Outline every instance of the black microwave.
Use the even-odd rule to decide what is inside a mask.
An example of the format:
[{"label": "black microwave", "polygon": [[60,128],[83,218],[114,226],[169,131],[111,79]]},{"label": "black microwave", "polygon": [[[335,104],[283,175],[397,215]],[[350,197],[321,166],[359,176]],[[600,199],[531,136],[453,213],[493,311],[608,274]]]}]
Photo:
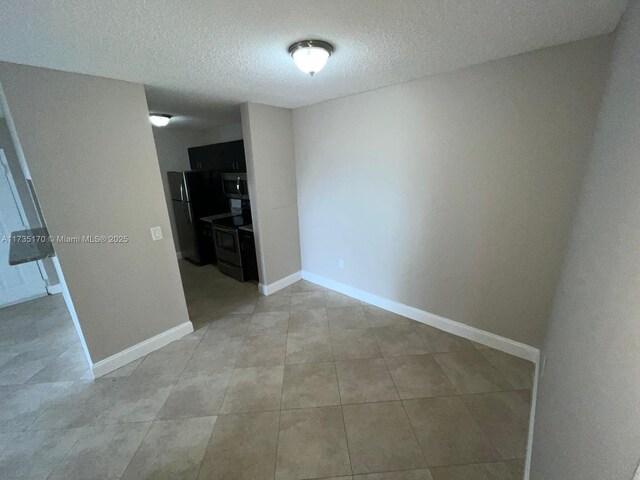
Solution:
[{"label": "black microwave", "polygon": [[233,199],[249,199],[249,194],[247,180],[247,173],[223,173],[222,176],[224,195],[228,198]]}]

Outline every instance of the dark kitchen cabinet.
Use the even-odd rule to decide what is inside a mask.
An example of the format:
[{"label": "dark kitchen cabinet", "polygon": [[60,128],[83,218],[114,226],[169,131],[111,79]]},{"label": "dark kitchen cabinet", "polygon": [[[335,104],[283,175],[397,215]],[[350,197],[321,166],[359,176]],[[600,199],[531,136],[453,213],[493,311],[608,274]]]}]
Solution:
[{"label": "dark kitchen cabinet", "polygon": [[246,164],[243,139],[235,141],[189,148],[188,152],[192,170],[213,170],[220,173],[237,173],[246,172]]},{"label": "dark kitchen cabinet", "polygon": [[216,167],[221,157],[221,149],[218,143],[212,145],[208,145],[196,147],[192,147],[188,149],[191,169],[196,170],[214,170],[220,172],[223,170],[218,170]]}]

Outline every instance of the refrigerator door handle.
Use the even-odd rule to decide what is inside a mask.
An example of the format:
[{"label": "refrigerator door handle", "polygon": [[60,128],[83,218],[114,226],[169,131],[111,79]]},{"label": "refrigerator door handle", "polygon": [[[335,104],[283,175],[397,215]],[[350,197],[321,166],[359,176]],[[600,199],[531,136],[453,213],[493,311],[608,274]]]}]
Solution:
[{"label": "refrigerator door handle", "polygon": [[180,185],[180,199],[183,203],[184,201],[184,185],[182,182]]},{"label": "refrigerator door handle", "polygon": [[183,207],[186,211],[187,215],[185,216],[187,217],[190,224],[193,224],[193,220],[192,215],[190,204],[186,202],[183,202]]}]

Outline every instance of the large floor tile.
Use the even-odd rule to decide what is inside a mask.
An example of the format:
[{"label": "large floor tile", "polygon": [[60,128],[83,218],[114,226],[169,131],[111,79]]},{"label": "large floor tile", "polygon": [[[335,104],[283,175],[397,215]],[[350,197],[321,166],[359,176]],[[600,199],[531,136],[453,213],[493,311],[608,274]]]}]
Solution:
[{"label": "large floor tile", "polygon": [[74,381],[79,379],[90,369],[84,352],[79,345],[68,350],[51,362],[28,380],[29,383],[57,382],[66,381]]},{"label": "large floor tile", "polygon": [[137,368],[133,371],[132,375],[158,375],[171,376],[176,380],[184,369],[198,345],[198,341],[179,340],[171,343],[147,355]]},{"label": "large floor tile", "polygon": [[362,359],[381,357],[382,355],[380,349],[371,329],[350,329],[346,330],[335,330],[331,331],[331,343],[335,360]]},{"label": "large floor tile", "polygon": [[262,312],[253,314],[248,329],[248,335],[288,334],[289,314],[288,310],[283,312]]},{"label": "large floor tile", "polygon": [[11,443],[0,455],[0,478],[7,479],[46,479],[58,463],[62,461],[67,453],[82,436],[84,429],[69,429],[67,430],[48,430],[24,432]]},{"label": "large floor tile", "polygon": [[300,280],[291,285],[291,293],[307,292],[316,291],[322,291],[323,287],[305,280]]},{"label": "large floor tile", "polygon": [[434,357],[458,392],[462,394],[469,393],[479,393],[511,390],[512,388],[502,375],[493,367],[489,363],[478,351],[473,351],[469,351],[440,354],[435,354]]},{"label": "large floor tile", "polygon": [[0,387],[0,431],[5,432],[21,431],[33,424],[37,419],[60,400],[69,397],[72,382],[31,384],[12,386],[6,386]]},{"label": "large floor tile", "polygon": [[0,385],[13,385],[25,383],[31,378],[54,361],[63,354],[66,348],[55,348],[50,348],[30,350],[15,356],[5,363],[0,370]]},{"label": "large floor tile", "polygon": [[432,353],[443,353],[455,351],[473,350],[475,348],[472,342],[463,338],[424,324],[414,325],[417,332]]},{"label": "large floor tile", "polygon": [[119,387],[109,398],[110,402],[90,423],[95,424],[105,424],[139,422],[145,422],[154,420],[175,386],[176,381],[173,374],[167,376],[161,375],[135,375],[124,378]]},{"label": "large floor tile", "polygon": [[235,294],[223,299],[219,299],[214,308],[225,314],[231,315],[246,314],[250,314],[254,312],[259,297],[256,291],[252,295]]},{"label": "large floor tile", "polygon": [[342,404],[377,402],[395,400],[399,399],[398,394],[383,358],[376,358],[374,359],[366,359],[342,361],[336,362],[336,366]]},{"label": "large floor tile", "polygon": [[202,341],[194,352],[187,365],[183,371],[181,376],[191,376],[209,372],[226,368],[233,368],[240,353],[244,340],[243,338],[225,338],[223,339]]},{"label": "large floor tile", "polygon": [[441,368],[436,362],[431,355],[415,355],[411,356],[386,357],[386,361],[390,372],[399,394],[402,399],[420,398],[456,394],[455,390],[448,380]]},{"label": "large floor tile", "polygon": [[[14,358],[18,356],[21,353],[18,351],[11,351],[2,349],[0,352],[0,371],[2,367]],[[20,348],[16,345],[12,345],[10,342],[7,342],[9,348]],[[0,333],[1,335],[1,330]]]},{"label": "large floor tile", "polygon": [[425,354],[429,353],[425,345],[412,327],[408,326],[401,326],[397,327],[387,327],[371,328],[375,336],[383,355],[388,356],[396,356]]},{"label": "large floor tile", "polygon": [[405,400],[403,403],[424,454],[430,466],[438,466],[482,462],[487,462],[500,460],[500,456],[489,440],[484,434],[459,397],[439,397],[416,400]]},{"label": "large floor tile", "polygon": [[352,478],[355,480],[433,480],[433,479],[428,469],[420,469],[418,470],[409,470],[393,472],[376,473],[361,475],[357,475]]},{"label": "large floor tile", "polygon": [[462,396],[463,401],[486,435],[504,459],[525,458],[528,436],[529,406],[519,394],[515,392],[502,392]]},{"label": "large floor tile", "polygon": [[286,364],[321,362],[333,361],[333,355],[330,336],[328,333],[320,331],[301,332],[288,334],[286,354]]},{"label": "large floor tile", "polygon": [[265,297],[260,297],[257,301],[254,313],[259,312],[288,312],[291,304],[291,295],[289,294],[277,292],[279,293]]},{"label": "large floor tile", "polygon": [[284,367],[279,365],[274,367],[252,367],[235,369],[228,387],[220,413],[224,414],[276,410],[280,410]]},{"label": "large floor tile", "polygon": [[21,432],[4,432],[0,434],[0,454],[7,448],[14,443],[17,438],[23,433]]},{"label": "large floor tile", "polygon": [[432,472],[434,480],[514,480],[510,472],[504,463],[499,462],[495,463],[475,464],[436,468],[432,468]]},{"label": "large floor tile", "polygon": [[332,477],[351,474],[341,406],[281,411],[281,415],[279,433],[275,480],[295,480],[309,478]]},{"label": "large floor tile", "polygon": [[111,425],[88,428],[50,475],[48,480],[115,480],[120,478],[124,472],[129,462],[137,450],[150,427],[151,423],[134,423],[122,425]]},{"label": "large floor tile", "polygon": [[340,396],[336,376],[336,369],[333,362],[326,363],[314,363],[285,365],[282,404],[283,409],[303,408],[336,405],[340,405]]},{"label": "large floor tile", "polygon": [[327,307],[342,307],[360,305],[362,303],[358,300],[348,296],[329,289],[324,288],[324,294]]},{"label": "large floor tile", "polygon": [[158,419],[170,419],[213,416],[218,414],[223,402],[226,390],[232,375],[232,368],[227,368],[222,370],[214,371],[193,376],[183,376],[177,383],[158,414]]},{"label": "large floor tile", "polygon": [[512,385],[514,389],[531,389],[532,387],[535,368],[534,364],[525,360],[513,356],[497,350],[488,348],[480,351],[483,356],[488,360],[491,365],[503,375],[508,382]]},{"label": "large floor tile", "polygon": [[249,314],[229,314],[212,322],[206,332],[203,341],[208,340],[212,340],[214,341],[227,338],[233,338],[244,337],[247,333],[251,317]]},{"label": "large floor tile", "polygon": [[369,325],[366,319],[362,305],[358,305],[338,307],[329,307],[326,309],[330,330],[359,329],[363,329],[368,328]]},{"label": "large floor tile", "polygon": [[241,368],[247,367],[270,366],[283,365],[284,363],[287,341],[287,334],[276,334],[274,335],[266,335],[250,336],[246,337],[238,356],[235,366]]},{"label": "large floor tile", "polygon": [[369,327],[379,327],[402,326],[411,326],[414,322],[407,318],[377,307],[370,305],[364,305],[363,307]]},{"label": "large floor tile", "polygon": [[342,406],[343,410],[353,474],[391,471],[405,469],[418,469],[427,467],[426,463],[401,402],[385,402]]},{"label": "large floor tile", "polygon": [[[130,377],[120,378],[98,379],[93,381],[79,382],[70,386],[54,399],[29,428],[30,429],[73,428],[94,424],[98,416],[113,407],[119,390]],[[46,384],[35,384],[37,386]]]},{"label": "large floor tile", "polygon": [[198,471],[214,427],[216,417],[206,417],[165,421],[157,421],[153,423],[137,451],[127,467],[121,480],[193,480],[198,476]]},{"label": "large floor tile", "polygon": [[513,480],[523,480],[525,472],[525,459],[511,459],[513,460],[508,460],[504,462],[507,467],[513,476]]},{"label": "large floor tile", "polygon": [[304,291],[306,292],[291,293],[291,300],[290,311],[300,311],[317,309],[326,307],[323,291]]},{"label": "large floor tile", "polygon": [[273,480],[277,445],[279,412],[263,412],[259,413],[232,415],[225,415],[218,417],[203,460],[197,480]]},{"label": "large floor tile", "polygon": [[323,332],[328,332],[329,326],[327,316],[327,312],[325,308],[319,308],[321,309],[299,311],[290,313],[288,333],[298,333],[318,331]]}]

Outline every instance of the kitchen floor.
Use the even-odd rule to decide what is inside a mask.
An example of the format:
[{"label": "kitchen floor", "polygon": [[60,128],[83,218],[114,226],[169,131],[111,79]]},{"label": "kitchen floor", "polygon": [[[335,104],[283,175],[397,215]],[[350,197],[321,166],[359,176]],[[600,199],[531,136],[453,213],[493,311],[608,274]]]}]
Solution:
[{"label": "kitchen floor", "polygon": [[[79,355],[69,331],[73,327],[59,295],[0,310],[0,478],[83,479],[325,479],[394,480],[520,479],[525,454],[533,365],[303,281],[267,298],[258,296],[255,285],[236,282],[209,266],[200,268],[180,261],[190,314],[197,329],[194,333],[95,381],[82,380],[82,362],[64,361]],[[40,360],[25,354],[46,346],[51,355]],[[49,349],[58,342],[60,352]]]}]

